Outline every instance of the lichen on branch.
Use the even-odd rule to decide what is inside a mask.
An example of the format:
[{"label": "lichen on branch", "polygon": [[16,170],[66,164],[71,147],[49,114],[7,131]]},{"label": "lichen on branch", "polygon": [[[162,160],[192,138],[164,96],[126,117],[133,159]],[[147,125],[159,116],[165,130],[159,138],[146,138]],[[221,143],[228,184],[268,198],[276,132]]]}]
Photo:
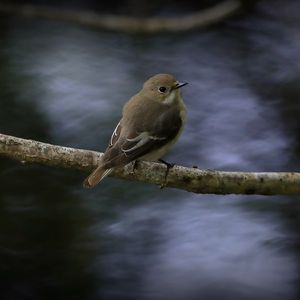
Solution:
[{"label": "lichen on branch", "polygon": [[[131,164],[116,170],[110,175],[124,179],[180,189],[195,193],[206,194],[249,194],[272,195],[300,195],[300,173],[288,172],[229,172],[206,170],[202,170],[195,168],[189,168],[176,165],[166,173],[166,166],[160,163],[140,161],[133,172]],[[0,134],[0,155],[8,157],[22,162],[33,163],[62,168],[69,168],[89,172],[97,166],[97,162],[103,153],[87,150],[66,147],[44,143],[37,141]],[[101,188],[102,182],[97,188]]]}]

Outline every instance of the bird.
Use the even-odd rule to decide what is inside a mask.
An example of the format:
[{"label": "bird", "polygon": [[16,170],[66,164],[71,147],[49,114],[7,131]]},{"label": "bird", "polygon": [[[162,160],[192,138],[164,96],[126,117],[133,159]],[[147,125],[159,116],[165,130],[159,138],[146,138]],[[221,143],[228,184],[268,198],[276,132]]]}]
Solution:
[{"label": "bird", "polygon": [[124,105],[122,112],[122,117],[112,133],[109,143],[96,169],[84,180],[83,185],[86,188],[93,188],[116,168],[121,167],[138,160],[156,161],[161,159],[169,150],[179,137],[186,121],[186,107],[182,98],[180,88],[188,84],[177,81],[173,75],[167,74],[156,74],[144,82],[143,88]]}]

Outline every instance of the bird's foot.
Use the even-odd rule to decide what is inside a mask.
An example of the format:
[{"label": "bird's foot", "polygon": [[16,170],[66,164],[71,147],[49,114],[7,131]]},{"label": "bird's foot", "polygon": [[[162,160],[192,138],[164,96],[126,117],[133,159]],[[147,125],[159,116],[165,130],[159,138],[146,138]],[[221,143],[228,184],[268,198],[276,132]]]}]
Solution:
[{"label": "bird's foot", "polygon": [[133,175],[135,171],[138,166],[139,160],[136,160],[132,162],[131,169],[129,173],[132,175]]},{"label": "bird's foot", "polygon": [[164,180],[164,184],[163,182],[160,186],[161,190],[162,189],[166,186],[167,179],[168,173],[169,175],[169,170],[175,166],[175,164],[167,162],[161,159],[158,160],[158,161],[166,165],[167,168]]},{"label": "bird's foot", "polygon": [[158,161],[166,165],[168,169],[168,170],[174,167],[175,164],[164,161],[166,160],[160,159]]}]

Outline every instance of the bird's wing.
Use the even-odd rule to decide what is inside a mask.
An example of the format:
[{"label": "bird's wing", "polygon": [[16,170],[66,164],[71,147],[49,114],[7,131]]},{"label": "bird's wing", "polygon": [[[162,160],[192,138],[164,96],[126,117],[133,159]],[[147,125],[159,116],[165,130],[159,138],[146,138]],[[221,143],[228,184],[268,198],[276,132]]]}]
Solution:
[{"label": "bird's wing", "polygon": [[111,137],[110,141],[109,146],[110,147],[114,146],[118,140],[120,136],[122,126],[121,128],[121,120],[117,125],[112,134]]},{"label": "bird's wing", "polygon": [[108,148],[106,149],[103,161],[108,169],[109,168],[124,165],[162,147],[176,137],[182,125],[182,121],[179,114],[179,111],[174,109],[169,109],[153,120],[152,122],[148,122],[148,128],[143,128],[142,131],[135,127],[131,128],[126,136],[123,134],[122,127],[122,119],[119,123],[113,133]]}]

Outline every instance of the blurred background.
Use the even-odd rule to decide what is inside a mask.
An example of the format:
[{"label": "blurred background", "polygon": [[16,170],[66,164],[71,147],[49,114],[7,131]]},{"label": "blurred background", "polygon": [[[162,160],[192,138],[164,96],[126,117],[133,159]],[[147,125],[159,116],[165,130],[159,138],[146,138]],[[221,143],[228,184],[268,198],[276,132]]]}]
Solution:
[{"label": "blurred background", "polygon": [[[201,168],[247,171],[300,171],[300,2],[296,0],[265,0],[252,2],[241,13],[203,30],[169,34],[130,34],[99,30],[65,22],[0,14],[0,133],[67,146],[103,151],[120,116],[122,105],[141,88],[144,81],[153,74],[164,72],[174,74],[178,80],[190,82],[182,91],[188,110],[188,120],[182,137],[167,157],[168,161],[187,166],[197,165]],[[108,178],[93,190],[83,190],[82,181],[86,175],[77,171],[49,168],[37,165],[24,165],[0,156],[0,299],[108,299],[186,300],[209,299],[299,299],[300,221],[300,197],[228,196],[198,195],[174,189],[160,189],[154,186]],[[60,9],[72,9],[133,16],[177,16],[196,11],[214,4],[219,1],[82,1],[36,1],[5,1],[20,4],[50,5]]]}]

